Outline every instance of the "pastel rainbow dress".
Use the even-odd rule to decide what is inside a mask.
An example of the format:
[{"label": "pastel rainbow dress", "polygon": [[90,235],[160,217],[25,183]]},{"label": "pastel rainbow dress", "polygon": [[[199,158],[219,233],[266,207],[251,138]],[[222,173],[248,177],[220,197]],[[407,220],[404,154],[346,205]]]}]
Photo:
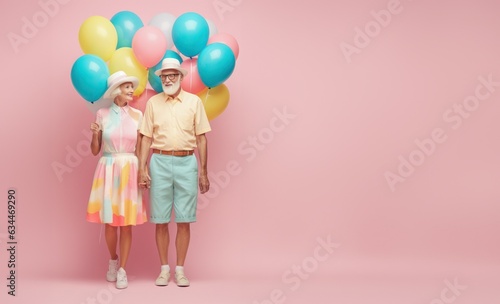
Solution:
[{"label": "pastel rainbow dress", "polygon": [[129,106],[120,107],[113,103],[111,107],[98,110],[96,121],[101,127],[102,133],[102,145],[103,153],[98,162],[94,175],[86,216],[87,221],[97,223],[104,223],[116,226],[138,225],[147,221],[146,209],[143,203],[141,188],[137,186],[138,176],[138,160],[135,154],[137,135],[142,119],[142,112]]}]

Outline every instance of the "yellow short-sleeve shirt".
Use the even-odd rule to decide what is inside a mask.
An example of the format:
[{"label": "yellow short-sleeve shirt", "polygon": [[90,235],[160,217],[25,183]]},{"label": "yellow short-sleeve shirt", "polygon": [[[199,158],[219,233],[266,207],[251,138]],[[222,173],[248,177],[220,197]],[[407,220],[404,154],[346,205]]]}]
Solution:
[{"label": "yellow short-sleeve shirt", "polygon": [[196,135],[200,135],[211,131],[211,129],[204,107],[200,98],[196,95],[186,92],[182,90],[177,97],[173,99],[164,93],[160,93],[150,98],[147,103],[140,131],[142,135],[153,138],[151,148],[169,151],[176,150],[193,150],[196,146]]}]

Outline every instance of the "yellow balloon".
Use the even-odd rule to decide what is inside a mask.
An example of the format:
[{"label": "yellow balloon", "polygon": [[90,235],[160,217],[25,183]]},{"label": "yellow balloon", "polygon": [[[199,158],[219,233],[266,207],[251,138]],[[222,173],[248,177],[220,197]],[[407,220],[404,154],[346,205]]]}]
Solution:
[{"label": "yellow balloon", "polygon": [[212,120],[221,114],[226,108],[229,102],[230,96],[228,88],[223,84],[222,84],[210,89],[206,88],[197,94],[201,99],[205,109],[208,119]]},{"label": "yellow balloon", "polygon": [[92,16],[85,20],[81,26],[79,32],[79,41],[82,51],[86,54],[93,54],[98,56],[105,61],[109,60],[116,49],[118,38],[116,30],[113,24],[107,19],[101,16]]},{"label": "yellow balloon", "polygon": [[134,92],[134,96],[138,96],[142,94],[146,87],[148,79],[148,72],[146,67],[139,63],[134,54],[132,48],[127,47],[123,47],[116,50],[113,54],[108,64],[109,68],[110,74],[114,73],[118,71],[123,71],[129,76],[136,76],[139,80],[139,84]]}]

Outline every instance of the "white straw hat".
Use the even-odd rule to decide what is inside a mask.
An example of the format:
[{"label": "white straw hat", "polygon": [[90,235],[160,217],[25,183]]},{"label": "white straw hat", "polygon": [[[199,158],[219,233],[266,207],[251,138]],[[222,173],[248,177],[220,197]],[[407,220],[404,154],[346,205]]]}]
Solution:
[{"label": "white straw hat", "polygon": [[164,59],[163,59],[161,67],[157,70],[155,72],[156,76],[160,76],[162,71],[168,69],[173,69],[179,71],[184,77],[188,74],[187,70],[182,68],[180,64],[179,60],[178,60],[174,58],[166,58]]},{"label": "white straw hat", "polygon": [[105,93],[104,92],[103,98],[112,98],[111,93],[122,84],[124,83],[131,82],[133,85],[135,90],[137,87],[139,82],[138,78],[137,78],[133,76],[127,76],[126,72],[121,71],[117,71],[108,77],[107,82],[108,88]]}]

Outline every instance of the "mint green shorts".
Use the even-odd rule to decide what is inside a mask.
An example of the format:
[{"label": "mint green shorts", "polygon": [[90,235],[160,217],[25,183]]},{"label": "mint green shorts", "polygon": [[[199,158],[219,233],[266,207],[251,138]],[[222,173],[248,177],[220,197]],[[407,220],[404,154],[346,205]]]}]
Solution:
[{"label": "mint green shorts", "polygon": [[175,218],[175,223],[188,223],[196,221],[196,214],[198,190],[198,164],[195,155],[180,157],[178,156],[164,155],[153,153],[150,160],[149,170],[151,179],[150,196],[150,222],[159,224],[170,222],[172,210],[174,206]]}]

